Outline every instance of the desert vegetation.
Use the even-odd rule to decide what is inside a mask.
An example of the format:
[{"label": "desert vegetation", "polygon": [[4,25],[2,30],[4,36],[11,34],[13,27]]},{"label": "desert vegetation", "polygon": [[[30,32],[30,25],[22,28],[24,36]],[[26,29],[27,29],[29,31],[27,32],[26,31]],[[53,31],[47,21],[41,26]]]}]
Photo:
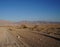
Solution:
[{"label": "desert vegetation", "polygon": [[[39,32],[50,34],[54,34],[59,35],[60,33],[60,25],[58,24],[44,24],[34,25],[32,26],[23,24],[23,25],[18,26],[14,27],[14,28],[19,30],[20,29],[29,30],[31,32],[35,31],[36,32],[41,33]],[[13,30],[13,28],[11,29]]]}]

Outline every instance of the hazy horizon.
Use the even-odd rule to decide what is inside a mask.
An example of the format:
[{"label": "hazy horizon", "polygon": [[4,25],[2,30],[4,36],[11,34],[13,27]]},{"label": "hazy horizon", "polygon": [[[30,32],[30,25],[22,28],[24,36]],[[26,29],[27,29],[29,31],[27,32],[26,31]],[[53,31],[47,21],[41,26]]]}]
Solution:
[{"label": "hazy horizon", "polygon": [[5,20],[17,22],[18,21],[47,21],[60,22],[60,0],[0,0],[0,20]]}]

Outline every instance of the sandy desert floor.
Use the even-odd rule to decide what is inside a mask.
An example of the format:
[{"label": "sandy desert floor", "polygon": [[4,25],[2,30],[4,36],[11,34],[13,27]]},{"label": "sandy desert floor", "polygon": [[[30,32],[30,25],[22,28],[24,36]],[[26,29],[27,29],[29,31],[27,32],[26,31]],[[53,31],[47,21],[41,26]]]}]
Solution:
[{"label": "sandy desert floor", "polygon": [[35,33],[38,31],[31,31],[27,29],[14,29],[14,30],[4,27],[0,27],[0,47],[60,47],[60,38],[54,37],[56,36],[51,36],[47,34],[41,33]]}]

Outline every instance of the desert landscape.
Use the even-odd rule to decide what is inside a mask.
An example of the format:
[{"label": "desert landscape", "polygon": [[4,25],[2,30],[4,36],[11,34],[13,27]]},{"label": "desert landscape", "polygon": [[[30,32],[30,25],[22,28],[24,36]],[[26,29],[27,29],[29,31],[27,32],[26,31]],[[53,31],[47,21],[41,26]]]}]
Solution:
[{"label": "desert landscape", "polygon": [[0,47],[60,47],[60,22],[50,22],[42,21],[44,22],[38,21],[28,21],[16,22],[12,23],[14,22],[9,22],[4,20],[0,20]]},{"label": "desert landscape", "polygon": [[60,47],[60,0],[0,0],[0,47]]}]

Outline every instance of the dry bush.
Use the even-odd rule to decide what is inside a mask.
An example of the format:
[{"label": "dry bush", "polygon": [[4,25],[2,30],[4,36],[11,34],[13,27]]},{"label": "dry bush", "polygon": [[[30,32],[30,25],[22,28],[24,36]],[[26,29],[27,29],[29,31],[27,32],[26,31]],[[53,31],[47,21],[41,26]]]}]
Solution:
[{"label": "dry bush", "polygon": [[59,35],[60,35],[60,28],[56,28],[55,30],[56,30],[54,34]]},{"label": "dry bush", "polygon": [[45,33],[49,34],[54,33],[55,29],[56,28],[54,28],[50,27],[52,28],[47,28]]},{"label": "dry bush", "polygon": [[37,29],[38,25],[34,25],[33,27],[29,27],[30,31],[31,29],[32,31]]},{"label": "dry bush", "polygon": [[8,30],[11,31],[13,30],[9,28]]},{"label": "dry bush", "polygon": [[21,25],[21,28],[25,29],[23,28],[29,28],[25,25]]},{"label": "dry bush", "polygon": [[46,25],[35,25],[34,31],[42,32],[46,30]]},{"label": "dry bush", "polygon": [[54,27],[50,26],[45,30],[45,33],[49,34],[53,34],[60,35],[60,27],[56,26],[57,27],[53,26]]},{"label": "dry bush", "polygon": [[29,28],[25,25],[20,25],[22,26],[17,26],[17,29],[22,29]]}]

